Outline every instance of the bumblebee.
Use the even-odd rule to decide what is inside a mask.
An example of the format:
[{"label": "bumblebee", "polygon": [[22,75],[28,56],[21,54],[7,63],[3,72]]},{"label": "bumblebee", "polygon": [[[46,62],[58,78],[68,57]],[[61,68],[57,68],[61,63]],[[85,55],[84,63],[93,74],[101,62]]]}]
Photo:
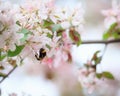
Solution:
[{"label": "bumblebee", "polygon": [[39,53],[40,54],[36,53],[35,56],[37,60],[42,60],[46,55],[46,50],[44,48],[40,48]]}]

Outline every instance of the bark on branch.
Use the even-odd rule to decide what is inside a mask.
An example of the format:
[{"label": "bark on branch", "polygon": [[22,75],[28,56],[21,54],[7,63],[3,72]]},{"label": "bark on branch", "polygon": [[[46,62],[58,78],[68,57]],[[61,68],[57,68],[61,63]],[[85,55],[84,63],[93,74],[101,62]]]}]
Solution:
[{"label": "bark on branch", "polygon": [[87,40],[89,41],[85,40],[87,41],[82,41],[82,44],[105,44],[116,43],[120,43],[120,39],[115,39],[117,40],[106,40],[108,41],[104,40]]},{"label": "bark on branch", "polygon": [[14,68],[3,78],[2,79],[0,82],[1,84],[8,76],[9,78],[9,75],[17,68],[17,64],[15,67],[14,65]]}]

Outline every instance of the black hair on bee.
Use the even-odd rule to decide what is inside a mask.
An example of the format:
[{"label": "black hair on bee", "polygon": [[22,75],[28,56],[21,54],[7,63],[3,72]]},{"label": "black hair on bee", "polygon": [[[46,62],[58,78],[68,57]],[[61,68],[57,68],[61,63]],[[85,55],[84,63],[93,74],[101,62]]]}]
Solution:
[{"label": "black hair on bee", "polygon": [[36,53],[35,56],[37,60],[42,60],[46,55],[46,50],[44,48],[40,48],[39,53],[40,54]]}]

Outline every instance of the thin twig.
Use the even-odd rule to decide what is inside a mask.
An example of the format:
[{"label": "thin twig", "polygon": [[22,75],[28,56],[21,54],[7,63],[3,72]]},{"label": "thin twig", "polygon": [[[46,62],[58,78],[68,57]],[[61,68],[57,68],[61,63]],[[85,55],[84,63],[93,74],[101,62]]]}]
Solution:
[{"label": "thin twig", "polygon": [[[104,56],[106,52],[107,48],[107,45],[109,44],[105,44],[103,51],[101,58],[101,62],[99,63],[101,63]],[[101,73],[103,71],[102,67],[102,63],[101,66]]]},{"label": "thin twig", "polygon": [[115,39],[117,40],[106,40],[108,41],[102,40],[92,40],[86,41],[82,41],[82,44],[105,44],[116,43],[120,43],[120,39]]},{"label": "thin twig", "polygon": [[102,56],[101,60],[105,54],[105,53],[107,49],[107,45],[109,44],[105,44],[102,55]]},{"label": "thin twig", "polygon": [[15,67],[14,65],[14,68],[3,78],[0,82],[1,84],[8,76],[9,78],[9,75],[17,68],[17,64]]}]

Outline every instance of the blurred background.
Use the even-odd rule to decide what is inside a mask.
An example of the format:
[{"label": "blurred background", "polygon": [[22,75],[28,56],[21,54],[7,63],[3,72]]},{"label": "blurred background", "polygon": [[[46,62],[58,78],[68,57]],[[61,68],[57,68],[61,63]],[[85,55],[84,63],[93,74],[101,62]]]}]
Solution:
[{"label": "blurred background", "polygon": [[[96,88],[96,89],[92,94],[88,94],[87,90],[86,89],[81,87],[80,83],[78,81],[76,73],[77,67],[79,66],[91,58],[91,57],[96,50],[100,50],[103,51],[105,46],[104,44],[86,44],[82,45],[79,47],[73,46],[72,51],[73,58],[76,64],[77,65],[69,65],[61,66],[60,68],[56,69],[50,69],[45,66],[37,64],[34,64],[32,61],[27,64],[23,65],[13,72],[0,86],[2,90],[2,96],[8,96],[8,94],[12,93],[16,93],[20,96],[120,96],[120,67],[120,43],[109,44],[106,51],[101,64],[98,68],[98,71],[109,71],[115,76],[115,80],[113,81],[108,80],[102,81],[100,83]],[[108,9],[112,7],[112,0],[55,0],[55,4],[58,6],[63,7],[63,6],[73,8],[75,7],[77,3],[81,2],[85,10],[85,18],[84,31],[81,36],[82,36],[82,40],[102,40],[102,35],[105,30],[106,30],[104,26],[104,18],[101,12],[103,10],[104,10]],[[23,2],[25,0],[2,0],[5,1],[10,1],[10,2],[19,4]],[[28,62],[27,59],[26,62]]]}]

